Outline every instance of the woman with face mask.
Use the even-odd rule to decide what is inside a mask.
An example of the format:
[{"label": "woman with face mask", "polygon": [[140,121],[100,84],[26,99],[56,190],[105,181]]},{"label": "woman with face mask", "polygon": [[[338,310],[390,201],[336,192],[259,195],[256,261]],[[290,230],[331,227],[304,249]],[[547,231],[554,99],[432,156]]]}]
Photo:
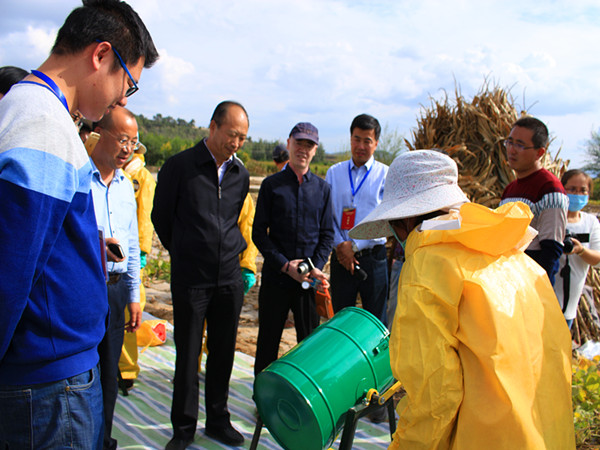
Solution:
[{"label": "woman with face mask", "polygon": [[600,262],[600,225],[596,216],[581,211],[586,205],[592,192],[593,183],[591,177],[581,170],[575,169],[564,173],[561,180],[569,199],[569,209],[567,217],[567,237],[565,241],[564,253],[560,259],[560,268],[554,285],[554,289],[568,324],[570,328],[577,314],[578,305],[583,289],[589,266],[598,266]]}]

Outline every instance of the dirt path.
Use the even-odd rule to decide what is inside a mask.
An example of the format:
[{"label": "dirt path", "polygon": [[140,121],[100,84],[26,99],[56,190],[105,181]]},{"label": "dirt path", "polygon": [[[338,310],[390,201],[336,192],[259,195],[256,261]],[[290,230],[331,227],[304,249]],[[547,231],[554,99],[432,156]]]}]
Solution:
[{"label": "dirt path", "polygon": [[[255,356],[257,335],[258,333],[258,282],[248,293],[245,297],[240,318],[237,340],[236,350],[240,351],[251,356]],[[173,316],[172,303],[169,283],[164,281],[158,281],[146,280],[145,284],[147,301],[145,311],[159,318],[165,319],[173,324]],[[285,328],[280,346],[280,354],[283,354],[296,344],[296,337],[294,328]],[[259,274],[262,267],[262,256],[257,257],[257,263]],[[155,238],[156,254],[153,248],[154,258],[159,253],[160,245]],[[162,255],[166,254],[163,248]]]}]

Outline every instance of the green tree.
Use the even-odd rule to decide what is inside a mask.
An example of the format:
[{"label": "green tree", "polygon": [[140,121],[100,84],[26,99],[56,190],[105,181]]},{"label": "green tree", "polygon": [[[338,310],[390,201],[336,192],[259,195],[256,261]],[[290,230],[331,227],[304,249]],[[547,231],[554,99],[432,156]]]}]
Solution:
[{"label": "green tree", "polygon": [[596,132],[592,131],[591,136],[587,143],[586,148],[586,152],[589,157],[589,163],[583,167],[583,170],[593,173],[596,176],[600,175],[600,131]]},{"label": "green tree", "polygon": [[396,129],[390,131],[388,124],[386,123],[382,131],[375,154],[375,158],[379,161],[389,166],[398,155],[408,150],[406,145],[404,136]]}]

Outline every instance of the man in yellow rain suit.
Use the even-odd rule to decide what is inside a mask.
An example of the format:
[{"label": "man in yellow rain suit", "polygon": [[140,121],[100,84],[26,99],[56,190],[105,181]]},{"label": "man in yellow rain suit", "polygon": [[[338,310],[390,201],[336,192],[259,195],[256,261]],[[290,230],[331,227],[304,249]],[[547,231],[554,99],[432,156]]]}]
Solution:
[{"label": "man in yellow rain suit", "polygon": [[571,397],[570,335],[545,271],[523,252],[536,232],[528,226],[533,216],[524,202],[508,203],[495,210],[469,202],[457,183],[457,166],[450,157],[438,151],[420,150],[402,154],[390,165],[383,201],[350,234],[351,238],[364,239],[395,235],[405,246],[406,259],[400,275],[397,306],[390,343],[390,359],[394,375],[405,387],[407,394],[398,405],[399,423],[390,448],[459,449],[569,449],[575,447]]},{"label": "man in yellow rain suit", "polygon": [[[143,270],[146,264],[147,255],[151,252],[154,229],[150,217],[156,183],[151,173],[145,166],[144,154],[146,153],[146,147],[140,143],[138,148],[124,168],[133,185],[137,207],[137,215],[139,238],[141,272],[140,277],[143,281]],[[138,353],[136,333],[125,333],[122,351],[119,361],[119,368],[126,387],[131,388],[140,371],[138,363]],[[146,301],[145,289],[142,281],[140,285],[140,306],[143,312]],[[127,309],[124,316],[127,323],[128,319]]]}]

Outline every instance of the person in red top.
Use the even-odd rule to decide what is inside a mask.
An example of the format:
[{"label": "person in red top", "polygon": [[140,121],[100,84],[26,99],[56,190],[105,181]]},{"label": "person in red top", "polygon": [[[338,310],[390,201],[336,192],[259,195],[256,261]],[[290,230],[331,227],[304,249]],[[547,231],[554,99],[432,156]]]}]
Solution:
[{"label": "person in red top", "polygon": [[566,227],[568,206],[568,198],[561,183],[556,176],[542,167],[542,158],[546,151],[548,143],[548,129],[544,123],[533,117],[523,117],[513,124],[509,137],[503,142],[506,148],[508,165],[514,170],[517,179],[505,187],[500,205],[514,201],[521,201],[527,204],[534,215],[531,226],[538,231],[538,235],[527,248],[526,253],[545,269],[553,286],[559,263],[559,259],[562,253]]}]

